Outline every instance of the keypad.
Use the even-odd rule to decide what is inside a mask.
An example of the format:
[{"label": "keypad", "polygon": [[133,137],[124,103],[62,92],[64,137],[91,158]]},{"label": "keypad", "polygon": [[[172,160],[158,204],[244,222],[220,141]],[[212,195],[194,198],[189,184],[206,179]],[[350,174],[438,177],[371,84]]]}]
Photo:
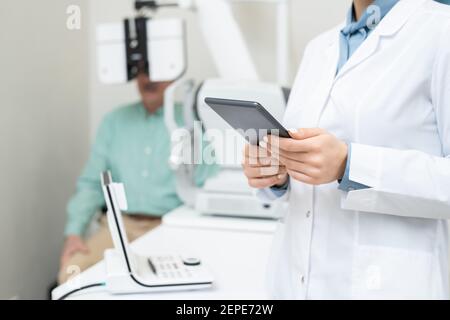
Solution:
[{"label": "keypad", "polygon": [[164,255],[160,256],[153,256],[148,258],[149,267],[156,272],[156,276],[160,277],[164,279],[170,279],[191,278],[193,275],[192,267],[186,266],[180,256],[170,255]]}]

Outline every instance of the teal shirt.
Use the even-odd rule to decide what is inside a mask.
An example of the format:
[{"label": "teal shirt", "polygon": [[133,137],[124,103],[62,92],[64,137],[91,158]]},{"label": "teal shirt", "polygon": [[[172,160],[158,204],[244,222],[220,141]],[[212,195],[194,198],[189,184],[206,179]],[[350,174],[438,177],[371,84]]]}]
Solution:
[{"label": "teal shirt", "polygon": [[[68,204],[68,219],[65,231],[65,235],[82,235],[96,213],[105,206],[100,179],[100,173],[106,170],[110,170],[115,181],[124,183],[128,202],[128,213],[135,213],[161,216],[181,205],[181,201],[177,195],[174,175],[168,164],[171,149],[170,136],[164,122],[164,111],[162,107],[154,114],[149,114],[140,102],[117,109],[108,114],[101,124],[87,164],[77,182],[77,191]],[[216,173],[219,168],[215,165],[197,165],[195,173],[195,183],[200,187],[208,177]],[[182,122],[182,111],[181,106],[176,109],[176,116],[178,124]]]}]

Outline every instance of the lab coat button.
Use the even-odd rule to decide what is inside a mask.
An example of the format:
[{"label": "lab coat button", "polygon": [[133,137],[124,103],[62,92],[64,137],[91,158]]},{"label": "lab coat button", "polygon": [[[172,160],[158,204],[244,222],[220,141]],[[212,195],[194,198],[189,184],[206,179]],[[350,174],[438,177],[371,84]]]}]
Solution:
[{"label": "lab coat button", "polygon": [[303,275],[300,276],[301,282],[302,286],[305,282],[305,276]]},{"label": "lab coat button", "polygon": [[306,214],[306,217],[309,218],[311,217],[311,212],[309,209]]}]

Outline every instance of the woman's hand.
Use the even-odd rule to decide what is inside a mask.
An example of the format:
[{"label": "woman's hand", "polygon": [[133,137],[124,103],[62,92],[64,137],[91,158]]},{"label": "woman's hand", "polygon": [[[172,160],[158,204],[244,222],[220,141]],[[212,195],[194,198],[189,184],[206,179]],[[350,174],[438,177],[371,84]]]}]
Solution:
[{"label": "woman's hand", "polygon": [[282,138],[275,136],[269,136],[264,139],[260,146],[268,150],[272,156],[278,159],[282,165],[284,165],[289,176],[296,180],[313,185],[318,185],[332,182],[342,178],[344,174],[347,160],[348,149],[347,144],[324,130],[317,128],[301,129],[295,131],[290,131],[292,138]]},{"label": "woman's hand", "polygon": [[245,174],[251,187],[261,189],[278,185],[282,185],[286,183],[288,177],[285,167],[279,163],[277,159],[270,156],[266,149],[261,148],[257,146],[247,144],[244,150],[244,156],[242,166]]}]

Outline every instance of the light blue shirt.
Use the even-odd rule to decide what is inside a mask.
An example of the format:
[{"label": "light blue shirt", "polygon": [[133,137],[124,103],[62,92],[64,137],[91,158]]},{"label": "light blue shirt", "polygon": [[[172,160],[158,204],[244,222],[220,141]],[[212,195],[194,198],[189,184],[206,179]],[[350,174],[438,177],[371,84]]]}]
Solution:
[{"label": "light blue shirt", "polygon": [[360,19],[357,22],[355,16],[354,7],[351,8],[348,13],[346,26],[340,31],[340,57],[338,62],[337,73],[341,69],[354,53],[367,38],[370,34],[387,14],[397,3],[400,0],[375,0],[364,12]]}]

